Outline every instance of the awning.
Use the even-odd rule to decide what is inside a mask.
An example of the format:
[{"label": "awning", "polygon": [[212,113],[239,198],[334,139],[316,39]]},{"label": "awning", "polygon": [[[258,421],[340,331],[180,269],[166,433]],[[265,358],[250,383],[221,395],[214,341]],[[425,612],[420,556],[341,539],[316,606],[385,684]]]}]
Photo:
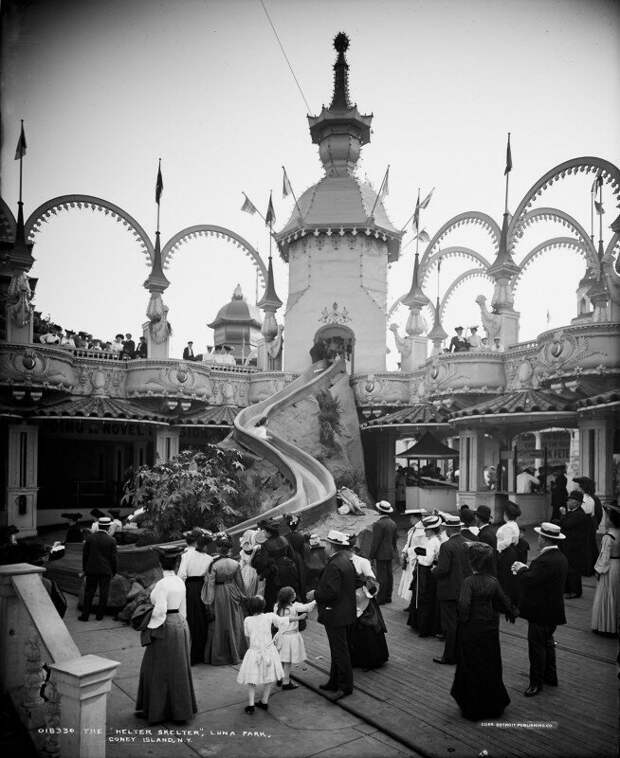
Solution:
[{"label": "awning", "polygon": [[436,439],[430,432],[426,432],[418,442],[403,452],[398,454],[396,457],[401,458],[439,459],[459,458],[459,452]]},{"label": "awning", "polygon": [[194,414],[178,418],[174,423],[174,427],[201,427],[224,428],[233,428],[234,420],[240,409],[235,406],[211,406]]},{"label": "awning", "polygon": [[447,425],[451,416],[456,408],[449,408],[444,404],[422,403],[418,403],[413,405],[405,407],[393,412],[370,420],[361,424],[361,428],[375,428],[405,426],[432,426]]},{"label": "awning", "polygon": [[143,408],[124,399],[94,396],[96,397],[69,398],[35,409],[28,418],[37,419],[58,419],[85,418],[104,421],[122,419],[148,424],[168,425],[170,419],[162,414]]},{"label": "awning", "polygon": [[552,392],[530,388],[516,391],[498,396],[475,405],[470,406],[454,413],[453,418],[456,419],[465,417],[507,415],[521,413],[531,414],[540,413],[554,414],[566,412],[571,412],[574,402],[574,398],[565,398]]},{"label": "awning", "polygon": [[602,407],[616,405],[620,402],[620,389],[614,389],[582,399],[577,404],[578,410],[584,410],[595,407]]}]

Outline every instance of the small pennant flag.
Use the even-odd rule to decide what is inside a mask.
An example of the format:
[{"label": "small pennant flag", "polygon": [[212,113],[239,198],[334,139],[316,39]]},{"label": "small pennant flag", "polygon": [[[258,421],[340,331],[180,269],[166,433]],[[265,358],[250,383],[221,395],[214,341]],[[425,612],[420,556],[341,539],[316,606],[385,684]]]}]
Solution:
[{"label": "small pennant flag", "polygon": [[426,209],[428,206],[430,202],[432,195],[434,191],[435,187],[433,187],[426,197],[424,199],[420,204],[420,209]]},{"label": "small pennant flag", "polygon": [[21,126],[21,130],[15,154],[15,160],[19,160],[25,156],[27,151],[27,146],[24,129],[23,122],[22,120]]},{"label": "small pennant flag", "polygon": [[546,323],[549,324],[550,322],[551,317],[550,312],[551,311],[547,310],[546,315]]},{"label": "small pennant flag", "polygon": [[389,180],[389,166],[388,166],[382,185],[380,196],[382,198],[389,195],[389,188],[388,184]]},{"label": "small pennant flag", "polygon": [[512,169],[513,163],[512,165],[512,160],[510,140],[510,133],[508,133],[508,137],[506,155],[506,165],[504,175],[507,175]]},{"label": "small pennant flag", "polygon": [[592,186],[591,191],[592,194],[595,194],[598,190],[603,184],[603,178],[601,174],[599,173],[596,178]]},{"label": "small pennant flag", "polygon": [[439,257],[437,263],[437,273],[439,274],[441,269],[441,265],[442,259],[443,258]]},{"label": "small pennant flag", "polygon": [[293,193],[291,184],[286,171],[285,167],[283,165],[283,176],[282,193],[282,197],[285,198],[289,195]]},{"label": "small pennant flag", "polygon": [[276,223],[276,218],[272,200],[272,192],[270,195],[269,202],[267,212],[265,218],[265,224],[271,227]]},{"label": "small pennant flag", "polygon": [[602,202],[594,201],[595,210],[598,215],[602,215],[605,213]]},{"label": "small pennant flag", "polygon": [[249,199],[245,193],[242,193],[245,197],[241,210],[248,213],[252,215],[257,213],[257,209],[254,205]]},{"label": "small pennant flag", "polygon": [[414,212],[412,226],[413,224],[413,231],[417,233],[419,228],[419,224],[420,204],[419,191],[418,196]]},{"label": "small pennant flag", "polygon": [[156,190],[155,195],[156,203],[159,204],[160,202],[161,195],[163,191],[163,180],[161,170],[161,159],[159,163],[156,184]]},{"label": "small pennant flag", "polygon": [[422,228],[416,236],[419,241],[425,243],[431,242],[430,241],[430,237],[426,230]]}]

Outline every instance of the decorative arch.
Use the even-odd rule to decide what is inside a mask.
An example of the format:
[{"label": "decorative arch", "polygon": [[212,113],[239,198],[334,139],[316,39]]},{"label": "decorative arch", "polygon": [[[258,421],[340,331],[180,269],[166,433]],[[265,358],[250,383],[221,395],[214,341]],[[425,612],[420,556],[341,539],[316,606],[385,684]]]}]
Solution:
[{"label": "decorative arch", "polygon": [[520,270],[513,282],[513,291],[515,291],[519,284],[524,273],[534,261],[543,254],[557,248],[564,248],[574,250],[581,254],[584,259],[588,259],[587,253],[582,242],[571,237],[557,237],[543,242],[534,247],[524,258],[520,264]]},{"label": "decorative arch", "polygon": [[611,185],[612,193],[616,199],[617,205],[620,193],[620,169],[613,164],[601,158],[590,156],[584,156],[571,159],[558,165],[547,172],[527,191],[516,210],[510,222],[508,232],[509,238],[516,235],[527,211],[541,194],[557,181],[564,178],[568,175],[581,173],[598,175],[599,171],[605,182]]},{"label": "decorative arch", "polygon": [[501,233],[500,227],[494,219],[485,213],[474,211],[468,211],[455,216],[447,221],[438,231],[433,237],[427,246],[421,260],[422,265],[435,251],[435,247],[439,245],[444,238],[455,229],[469,225],[479,226],[488,231],[495,251],[499,250],[499,244]]},{"label": "decorative arch", "polygon": [[440,302],[440,318],[443,320],[448,303],[455,291],[465,282],[476,277],[481,277],[486,278],[489,282],[493,283],[493,280],[484,269],[476,268],[467,271],[458,276],[449,286]]},{"label": "decorative arch", "polygon": [[162,250],[162,263],[164,267],[168,266],[173,255],[181,246],[193,238],[214,236],[220,239],[222,238],[240,248],[250,257],[262,280],[263,286],[266,286],[267,268],[258,251],[242,237],[236,233],[224,227],[206,224],[199,224],[181,230],[168,240]]},{"label": "decorative arch", "polygon": [[48,200],[33,211],[25,223],[26,238],[32,241],[36,233],[41,230],[41,225],[47,222],[51,216],[57,215],[58,211],[69,211],[76,208],[80,209],[84,208],[102,212],[106,215],[110,215],[128,229],[137,241],[150,264],[154,255],[154,249],[151,241],[145,231],[137,221],[123,209],[104,199],[87,195],[74,194],[61,196]]},{"label": "decorative arch", "polygon": [[462,246],[452,246],[438,251],[432,255],[423,262],[420,267],[420,286],[424,287],[429,274],[438,258],[460,257],[469,258],[478,262],[483,268],[488,269],[490,262],[481,254],[470,248]]},{"label": "decorative arch", "polygon": [[0,238],[12,242],[14,241],[16,228],[16,219],[7,203],[0,196]]}]

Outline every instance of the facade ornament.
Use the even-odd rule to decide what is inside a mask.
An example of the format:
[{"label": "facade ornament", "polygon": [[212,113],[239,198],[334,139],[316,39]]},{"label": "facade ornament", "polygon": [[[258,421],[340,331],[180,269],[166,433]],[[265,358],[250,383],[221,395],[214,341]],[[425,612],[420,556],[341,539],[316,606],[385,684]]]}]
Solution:
[{"label": "facade ornament", "polygon": [[24,697],[22,705],[30,711],[41,703],[40,690],[45,678],[43,673],[41,653],[39,641],[37,633],[33,631],[24,644],[25,666],[24,691]]},{"label": "facade ornament", "polygon": [[338,303],[334,302],[330,308],[324,307],[320,314],[319,321],[326,324],[345,324],[351,321],[351,318],[346,307],[343,307],[340,311],[338,308]]},{"label": "facade ornament", "polygon": [[20,271],[11,278],[8,289],[7,296],[7,309],[8,315],[14,325],[21,329],[28,326],[31,322],[34,308],[31,303],[32,293],[27,275],[24,271]]},{"label": "facade ornament", "polygon": [[284,325],[277,325],[277,333],[273,338],[265,342],[267,354],[274,361],[281,355],[283,343],[283,337]]},{"label": "facade ornament", "polygon": [[480,293],[475,301],[478,305],[480,309],[482,325],[484,329],[490,345],[492,345],[494,338],[498,337],[500,334],[502,324],[500,315],[495,313],[489,312],[486,305],[486,297]]},{"label": "facade ornament", "polygon": [[146,313],[149,322],[148,327],[151,338],[155,344],[164,344],[172,332],[171,327],[167,318],[169,309],[164,303],[160,292],[152,292],[150,298]]}]

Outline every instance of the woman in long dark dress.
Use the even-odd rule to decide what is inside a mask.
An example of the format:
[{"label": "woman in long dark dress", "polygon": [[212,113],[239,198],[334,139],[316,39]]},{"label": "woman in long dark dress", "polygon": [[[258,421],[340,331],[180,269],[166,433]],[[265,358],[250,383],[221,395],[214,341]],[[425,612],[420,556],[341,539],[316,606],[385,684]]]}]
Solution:
[{"label": "woman in long dark dress", "polygon": [[516,503],[507,500],[504,504],[504,522],[496,531],[498,557],[497,561],[498,573],[497,577],[503,590],[514,604],[518,605],[520,589],[517,577],[511,573],[511,565],[519,559],[520,554],[519,549],[520,531],[517,521],[521,514],[520,508]]},{"label": "woman in long dark dress", "polygon": [[411,590],[412,594],[407,623],[413,630],[417,630],[420,637],[428,637],[439,632],[436,611],[436,581],[431,571],[436,562],[438,557],[440,546],[439,532],[442,519],[438,516],[427,516],[422,521],[425,532],[425,540],[413,549],[416,556],[416,564],[412,575]]},{"label": "woman in long dark dress", "polygon": [[154,607],[146,632],[141,633],[151,639],[146,647],[141,666],[136,704],[136,715],[147,719],[150,725],[170,720],[177,722],[187,721],[197,712],[197,708],[190,665],[190,635],[186,620],[186,590],[184,582],[175,574],[182,548],[157,548],[164,577],[155,584],[150,596]]},{"label": "woman in long dark dress", "polygon": [[[261,549],[256,552],[252,560],[252,564],[261,578],[265,580],[265,600],[267,608],[272,608],[276,602],[279,590],[286,585],[294,588],[298,597],[302,597],[299,585],[299,574],[292,549],[286,538],[280,535],[278,523],[273,520],[259,522],[260,529],[267,535],[267,539],[261,545]],[[260,532],[257,538],[257,542],[261,543]]]},{"label": "woman in long dark dress", "polygon": [[383,665],[389,658],[389,653],[385,637],[387,630],[380,608],[375,598],[378,588],[378,584],[369,560],[359,555],[359,546],[353,546],[353,554],[351,558],[357,574],[356,605],[356,621],[351,628],[349,638],[349,646],[352,666],[368,670],[377,668]]},{"label": "woman in long dark dress", "polygon": [[508,620],[514,622],[515,610],[496,578],[492,575],[493,565],[493,549],[484,543],[473,542],[467,551],[473,574],[464,579],[458,603],[457,652],[457,664],[451,695],[457,702],[464,717],[470,720],[499,717],[511,701],[502,680],[502,666],[499,636],[499,612],[505,613]]},{"label": "woman in long dark dress", "polygon": [[305,580],[305,569],[304,554],[306,546],[306,538],[301,532],[297,531],[300,523],[300,517],[296,514],[287,514],[286,519],[290,532],[286,537],[293,552],[293,558],[296,564],[299,578],[298,580],[299,586],[299,597],[304,598],[306,593]]},{"label": "woman in long dark dress", "polygon": [[181,562],[178,571],[178,576],[185,582],[186,588],[187,621],[190,632],[191,642],[190,656],[192,665],[203,662],[208,628],[207,612],[201,596],[205,576],[214,558],[206,552],[206,546],[212,539],[210,535],[201,529],[197,528],[185,533],[187,547],[181,558]]}]

